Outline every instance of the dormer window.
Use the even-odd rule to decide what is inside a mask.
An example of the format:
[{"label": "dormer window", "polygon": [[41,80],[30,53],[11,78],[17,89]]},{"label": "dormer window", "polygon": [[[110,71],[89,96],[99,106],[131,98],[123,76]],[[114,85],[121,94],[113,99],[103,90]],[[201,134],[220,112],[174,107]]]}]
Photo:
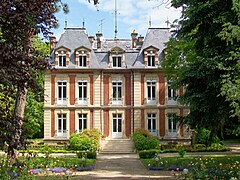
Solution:
[{"label": "dormer window", "polygon": [[68,67],[70,59],[70,56],[71,50],[63,46],[58,47],[55,51],[55,64],[57,68],[64,68]]},{"label": "dormer window", "polygon": [[79,67],[87,67],[87,58],[86,54],[83,54],[79,55]]},{"label": "dormer window", "polygon": [[155,59],[155,54],[151,54],[149,55],[148,56],[148,67],[155,67],[156,64]]},{"label": "dormer window", "polygon": [[66,55],[64,54],[62,54],[58,56],[59,67],[66,67]]},{"label": "dormer window", "polygon": [[82,46],[76,49],[76,67],[81,68],[85,68],[89,66],[90,60],[90,54],[91,50],[83,46]]},{"label": "dormer window", "polygon": [[116,68],[120,68],[124,67],[125,63],[125,57],[124,52],[125,52],[122,48],[115,46],[117,47],[115,47],[110,50],[109,63],[109,67]]},{"label": "dormer window", "polygon": [[153,68],[157,67],[158,63],[159,63],[158,60],[159,56],[158,53],[159,49],[155,47],[151,46],[150,46],[144,49],[144,63],[146,67],[152,68],[155,67]]},{"label": "dormer window", "polygon": [[117,68],[122,67],[122,56],[120,55],[112,55],[112,63],[114,68]]}]

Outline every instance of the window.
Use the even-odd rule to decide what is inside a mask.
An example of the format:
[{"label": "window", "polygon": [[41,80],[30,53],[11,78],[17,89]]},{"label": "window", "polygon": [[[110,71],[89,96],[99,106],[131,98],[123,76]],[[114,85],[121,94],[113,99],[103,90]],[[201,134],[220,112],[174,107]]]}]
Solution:
[{"label": "window", "polygon": [[170,100],[174,100],[174,99],[177,95],[177,91],[171,87],[171,83],[172,82],[168,81],[168,99]]},{"label": "window", "polygon": [[79,67],[87,67],[87,56],[85,55],[79,55]]},{"label": "window", "polygon": [[57,125],[58,129],[57,130],[57,136],[67,136],[67,123],[66,114],[58,114]]},{"label": "window", "polygon": [[113,65],[113,67],[122,67],[122,57],[120,56],[116,56],[116,55],[112,57]]},{"label": "window", "polygon": [[67,82],[65,81],[59,81],[57,82],[58,84],[58,94],[57,103],[60,104],[66,104],[67,99],[66,95],[67,97]]},{"label": "window", "polygon": [[147,81],[147,99],[148,101],[152,101],[156,100],[156,81],[154,81],[150,80],[152,81]]},{"label": "window", "polygon": [[120,81],[114,81],[113,83],[112,81],[113,95],[113,102],[116,101],[114,102],[118,101],[122,101],[122,82]]},{"label": "window", "polygon": [[58,55],[59,67],[66,67],[66,55]]},{"label": "window", "polygon": [[80,104],[83,104],[87,103],[87,81],[79,81],[78,84],[78,100]]},{"label": "window", "polygon": [[113,114],[113,136],[116,136],[121,135],[122,129],[122,114]]},{"label": "window", "polygon": [[155,54],[151,55],[148,55],[148,66],[151,67],[155,67]]},{"label": "window", "polygon": [[148,114],[147,123],[148,127],[148,131],[152,133],[156,133],[156,114],[154,113],[150,113],[152,114]]},{"label": "window", "polygon": [[78,132],[82,132],[84,129],[87,129],[87,114],[78,114]]},{"label": "window", "polygon": [[178,133],[177,132],[177,118],[176,114],[168,114],[168,132],[174,134]]}]

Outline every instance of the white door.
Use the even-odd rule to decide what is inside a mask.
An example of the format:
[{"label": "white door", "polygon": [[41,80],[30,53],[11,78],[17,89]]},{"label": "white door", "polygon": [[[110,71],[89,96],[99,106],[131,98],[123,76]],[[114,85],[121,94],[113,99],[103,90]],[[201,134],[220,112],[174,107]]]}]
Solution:
[{"label": "white door", "polygon": [[122,136],[122,114],[113,114],[112,125],[112,137],[115,138],[121,138]]}]

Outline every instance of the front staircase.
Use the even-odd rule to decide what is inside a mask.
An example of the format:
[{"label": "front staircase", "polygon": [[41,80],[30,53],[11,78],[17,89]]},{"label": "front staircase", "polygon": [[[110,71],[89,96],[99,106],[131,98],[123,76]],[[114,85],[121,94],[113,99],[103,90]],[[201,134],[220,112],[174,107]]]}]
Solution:
[{"label": "front staircase", "polygon": [[124,154],[135,153],[134,149],[134,145],[131,139],[107,139],[109,140],[104,139],[106,140],[101,140],[101,144],[100,153],[107,154]]}]

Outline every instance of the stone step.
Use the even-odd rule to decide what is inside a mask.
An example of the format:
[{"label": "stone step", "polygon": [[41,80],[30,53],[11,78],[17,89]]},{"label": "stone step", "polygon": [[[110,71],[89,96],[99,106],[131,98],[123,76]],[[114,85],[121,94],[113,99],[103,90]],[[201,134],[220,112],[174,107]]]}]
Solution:
[{"label": "stone step", "polygon": [[110,154],[123,154],[134,153],[134,151],[133,146],[134,148],[133,142],[129,139],[112,139],[108,140],[102,140],[101,143],[101,153]]}]

